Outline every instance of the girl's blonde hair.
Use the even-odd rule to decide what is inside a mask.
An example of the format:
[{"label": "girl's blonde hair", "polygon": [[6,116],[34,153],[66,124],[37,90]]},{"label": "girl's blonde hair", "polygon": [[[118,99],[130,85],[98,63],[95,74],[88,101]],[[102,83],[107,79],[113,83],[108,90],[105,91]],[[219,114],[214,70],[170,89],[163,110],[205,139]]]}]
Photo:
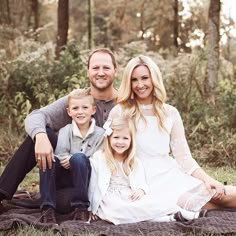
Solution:
[{"label": "girl's blonde hair", "polygon": [[[136,159],[135,161],[136,155],[136,150],[135,133],[135,129],[132,120],[127,116],[119,116],[119,117],[112,119],[110,127],[114,133],[115,129],[116,130],[128,129],[130,133],[131,138],[131,142],[129,147],[127,151],[124,154],[123,170],[127,176],[132,172],[136,165]],[[109,167],[113,175],[114,174],[115,174],[117,169],[116,168],[116,164],[114,156],[114,151],[111,147],[110,141],[112,133],[109,137],[105,137],[104,144],[104,151],[106,160]]]},{"label": "girl's blonde hair", "polygon": [[75,89],[71,92],[69,93],[68,98],[68,103],[67,105],[69,106],[71,98],[72,99],[80,99],[85,97],[89,97],[91,101],[91,103],[94,107],[96,105],[93,97],[91,94],[91,92],[90,88],[85,88],[83,89]]},{"label": "girl's blonde hair", "polygon": [[132,91],[131,84],[131,76],[134,69],[142,65],[147,67],[150,73],[154,89],[153,90],[153,98],[152,102],[154,106],[154,113],[157,118],[161,128],[165,129],[164,122],[165,116],[166,118],[166,113],[163,105],[164,105],[166,98],[166,93],[161,73],[159,68],[155,62],[148,56],[140,55],[130,60],[125,68],[123,73],[123,77],[121,83],[118,93],[117,102],[119,104],[123,107],[125,114],[129,114],[133,117],[135,117],[135,125],[140,118],[146,121],[144,116],[141,111],[141,110],[136,98],[135,100],[135,95]]}]

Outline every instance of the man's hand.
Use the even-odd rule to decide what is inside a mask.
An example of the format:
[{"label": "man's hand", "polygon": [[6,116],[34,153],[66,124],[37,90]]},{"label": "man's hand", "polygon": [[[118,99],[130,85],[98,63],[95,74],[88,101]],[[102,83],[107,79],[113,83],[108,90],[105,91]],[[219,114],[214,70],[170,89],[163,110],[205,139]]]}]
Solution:
[{"label": "man's hand", "polygon": [[49,170],[50,169],[52,168],[52,161],[55,162],[54,156],[53,153],[53,149],[46,133],[37,133],[35,137],[35,155],[36,161],[40,169],[42,169],[44,173],[48,165]]}]

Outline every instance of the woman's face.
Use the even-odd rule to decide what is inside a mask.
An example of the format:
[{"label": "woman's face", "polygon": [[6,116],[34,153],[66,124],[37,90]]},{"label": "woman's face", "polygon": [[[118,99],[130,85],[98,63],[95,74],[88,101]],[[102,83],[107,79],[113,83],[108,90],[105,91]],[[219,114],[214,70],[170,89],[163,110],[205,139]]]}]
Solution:
[{"label": "woman's face", "polygon": [[149,70],[146,66],[142,65],[140,65],[134,69],[131,75],[131,86],[132,90],[136,96],[138,100],[141,104],[149,104],[152,102],[153,92],[152,94],[153,90],[154,87],[152,82],[151,75]]}]

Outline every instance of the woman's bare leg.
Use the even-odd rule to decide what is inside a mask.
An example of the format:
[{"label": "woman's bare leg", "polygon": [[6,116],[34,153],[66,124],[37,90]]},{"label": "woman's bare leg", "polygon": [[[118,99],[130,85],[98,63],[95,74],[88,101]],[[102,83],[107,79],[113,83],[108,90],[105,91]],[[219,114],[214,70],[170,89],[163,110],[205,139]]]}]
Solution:
[{"label": "woman's bare leg", "polygon": [[232,186],[228,185],[226,186],[225,187],[225,193],[224,197],[220,200],[215,200],[213,199],[208,202],[203,208],[208,209],[213,209],[230,208],[236,208],[236,186]]}]

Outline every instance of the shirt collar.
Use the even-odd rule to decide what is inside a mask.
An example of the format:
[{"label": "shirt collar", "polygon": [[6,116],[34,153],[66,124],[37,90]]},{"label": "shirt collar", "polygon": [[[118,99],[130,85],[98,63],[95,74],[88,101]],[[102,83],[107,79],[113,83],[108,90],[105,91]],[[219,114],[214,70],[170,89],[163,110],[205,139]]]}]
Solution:
[{"label": "shirt collar", "polygon": [[85,137],[82,136],[80,131],[75,121],[73,119],[72,122],[72,129],[73,135],[81,138],[85,138],[89,135],[93,133],[95,128],[95,119],[93,118],[91,118],[91,124],[89,128]]}]

